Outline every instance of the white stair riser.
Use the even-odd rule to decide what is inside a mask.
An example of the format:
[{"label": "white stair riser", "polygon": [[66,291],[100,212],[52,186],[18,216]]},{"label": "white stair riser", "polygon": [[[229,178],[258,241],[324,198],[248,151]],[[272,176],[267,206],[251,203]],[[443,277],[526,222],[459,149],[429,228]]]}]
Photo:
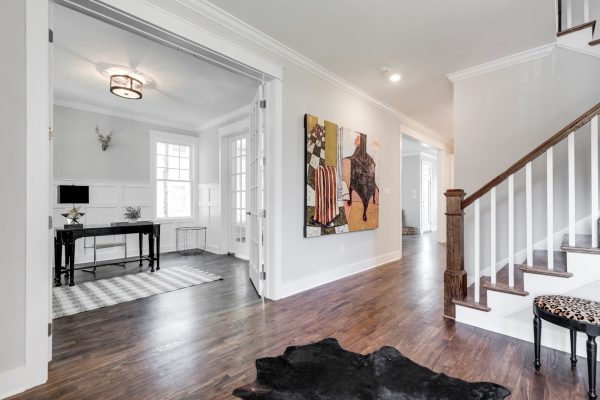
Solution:
[{"label": "white stair riser", "polygon": [[[456,321],[461,322],[495,332],[532,342],[533,338],[532,311],[534,297],[543,294],[562,294],[585,298],[600,302],[600,255],[567,252],[567,266],[569,272],[573,273],[573,277],[569,278],[556,277],[525,273],[524,278],[524,288],[530,295],[521,296],[493,291],[487,291],[487,305],[492,309],[488,313],[462,306],[456,306]],[[570,352],[569,333],[567,329],[552,326],[549,322],[543,322],[542,345],[562,351]],[[585,335],[581,334],[578,338],[578,354],[585,357]]]}]

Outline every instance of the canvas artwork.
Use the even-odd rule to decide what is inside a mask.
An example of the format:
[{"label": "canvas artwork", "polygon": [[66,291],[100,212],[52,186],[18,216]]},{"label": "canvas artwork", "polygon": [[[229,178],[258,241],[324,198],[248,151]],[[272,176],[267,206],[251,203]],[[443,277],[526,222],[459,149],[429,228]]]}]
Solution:
[{"label": "canvas artwork", "polygon": [[305,213],[304,236],[310,237],[374,229],[378,228],[379,220],[379,189],[377,183],[377,159],[379,151],[378,141],[369,141],[367,135],[335,124],[328,121],[323,121],[314,116],[305,114]]}]

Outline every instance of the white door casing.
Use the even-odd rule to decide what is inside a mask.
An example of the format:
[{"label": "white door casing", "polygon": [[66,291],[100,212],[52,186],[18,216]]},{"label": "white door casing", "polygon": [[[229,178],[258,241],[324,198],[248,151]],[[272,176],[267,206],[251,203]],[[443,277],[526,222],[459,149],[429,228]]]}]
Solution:
[{"label": "white door casing", "polygon": [[426,232],[431,231],[431,213],[432,177],[432,163],[428,161],[422,160],[421,165],[421,226],[420,228],[421,232]]}]

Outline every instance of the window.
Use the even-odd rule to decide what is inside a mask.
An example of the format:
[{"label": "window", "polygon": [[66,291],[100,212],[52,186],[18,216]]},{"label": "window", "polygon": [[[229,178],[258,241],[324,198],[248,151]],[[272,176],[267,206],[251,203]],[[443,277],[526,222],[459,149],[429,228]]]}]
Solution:
[{"label": "window", "polygon": [[161,139],[157,138],[153,143],[155,160],[156,203],[156,218],[177,218],[192,217],[192,163],[193,150],[191,144],[184,144]]},{"label": "window", "polygon": [[241,243],[246,242],[246,155],[246,137],[235,137],[229,140],[230,180],[230,186],[231,230],[231,238],[234,242]]}]

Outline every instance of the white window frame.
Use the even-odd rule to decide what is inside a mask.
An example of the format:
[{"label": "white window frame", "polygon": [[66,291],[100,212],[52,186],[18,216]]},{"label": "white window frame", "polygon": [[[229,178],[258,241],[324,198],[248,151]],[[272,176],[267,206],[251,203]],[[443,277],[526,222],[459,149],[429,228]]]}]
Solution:
[{"label": "white window frame", "polygon": [[[152,215],[154,221],[177,222],[194,222],[197,218],[197,209],[196,205],[197,197],[197,168],[198,162],[197,158],[198,152],[198,137],[156,130],[150,130],[150,178],[152,194]],[[157,163],[157,154],[156,147],[158,142],[165,142],[171,144],[189,146],[191,149],[190,159],[191,213],[190,217],[157,217],[157,199],[156,195],[157,185],[156,173]]]}]

